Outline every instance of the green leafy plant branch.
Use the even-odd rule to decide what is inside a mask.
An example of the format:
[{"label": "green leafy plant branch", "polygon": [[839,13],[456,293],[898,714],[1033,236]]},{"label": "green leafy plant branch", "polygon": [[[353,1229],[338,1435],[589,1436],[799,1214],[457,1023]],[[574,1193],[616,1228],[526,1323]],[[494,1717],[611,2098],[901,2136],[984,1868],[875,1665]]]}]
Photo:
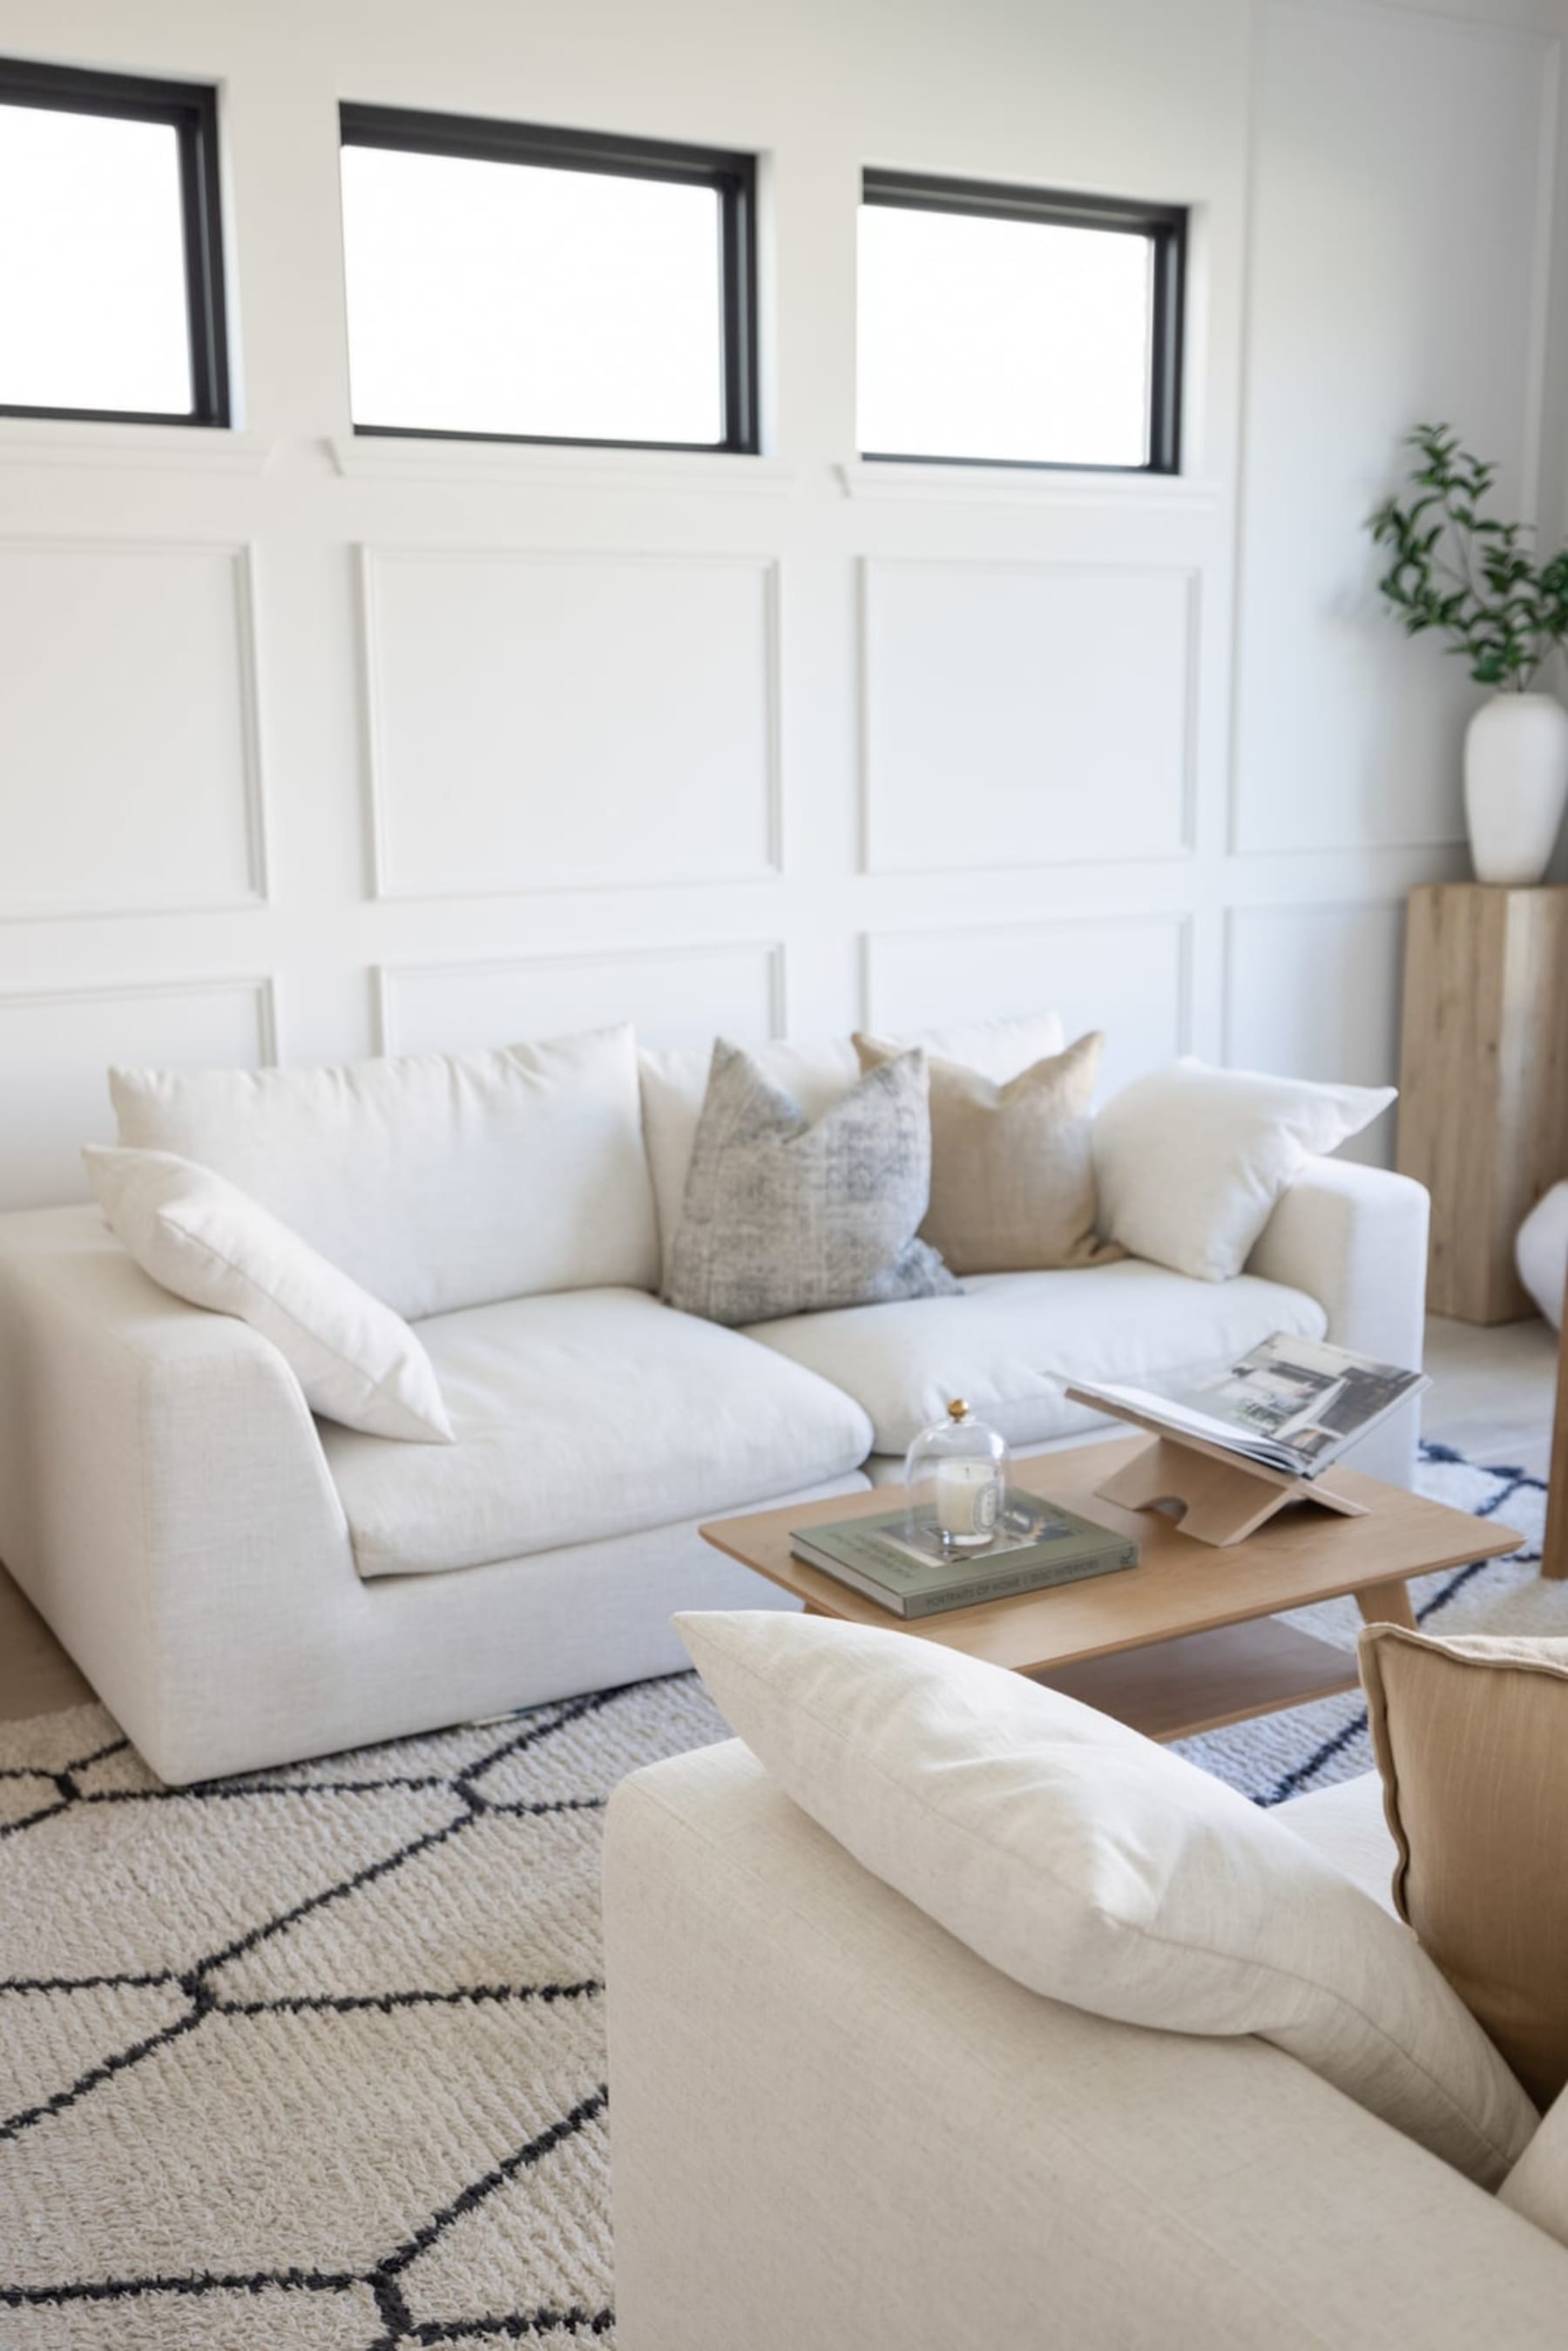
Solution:
[{"label": "green leafy plant branch", "polygon": [[1420,424],[1405,438],[1417,455],[1408,473],[1409,499],[1389,496],[1367,519],[1373,541],[1388,551],[1388,564],[1377,585],[1410,635],[1438,629],[1452,640],[1443,650],[1466,660],[1476,683],[1524,692],[1547,655],[1568,637],[1568,548],[1540,563],[1534,556],[1530,528],[1482,513],[1499,468],[1467,453],[1450,426]]}]

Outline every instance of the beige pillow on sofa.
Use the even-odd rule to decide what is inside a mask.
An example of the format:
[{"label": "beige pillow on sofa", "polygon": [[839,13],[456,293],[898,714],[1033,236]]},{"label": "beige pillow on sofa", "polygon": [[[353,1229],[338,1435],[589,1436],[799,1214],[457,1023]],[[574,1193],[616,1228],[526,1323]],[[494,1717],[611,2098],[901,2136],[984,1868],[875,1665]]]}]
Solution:
[{"label": "beige pillow on sofa", "polygon": [[768,1611],[680,1614],[675,1621],[720,1709],[785,1792],[861,1863],[1002,1972],[1051,1999],[1136,2025],[1196,2034],[1255,2035],[1279,2045],[1357,2102],[1483,2184],[1496,2186],[1528,2142],[1537,2117],[1506,2064],[1405,1928],[1289,1830],[1217,1781],[1104,1715],[1018,1676],[900,1631]]},{"label": "beige pillow on sofa", "polygon": [[[1123,1251],[1099,1241],[1090,1112],[1104,1035],[1096,1031],[1000,1084],[978,1070],[928,1053],[931,1134],[930,1199],[919,1234],[958,1276],[1085,1266],[1118,1258]],[[857,1032],[853,1040],[863,1071],[896,1059],[900,1047]]]},{"label": "beige pillow on sofa", "polygon": [[1426,1949],[1540,2105],[1548,2106],[1568,2082],[1568,1639],[1427,1635],[1377,1625],[1361,1634],[1360,1662],[1388,1823],[1397,1846],[1395,1902]]}]

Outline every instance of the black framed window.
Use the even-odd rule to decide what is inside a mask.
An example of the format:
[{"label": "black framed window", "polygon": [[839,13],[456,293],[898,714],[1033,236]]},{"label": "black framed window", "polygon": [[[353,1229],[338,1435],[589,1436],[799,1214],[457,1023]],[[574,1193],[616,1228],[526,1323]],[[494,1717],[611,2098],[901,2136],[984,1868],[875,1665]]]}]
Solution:
[{"label": "black framed window", "polygon": [[1179,469],[1182,317],[1187,214],[1185,209],[872,170],[865,174],[858,250],[858,444],[867,458],[1096,468],[1170,474]]},{"label": "black framed window", "polygon": [[198,86],[0,58],[0,414],[222,426],[230,422],[218,174],[216,92]]},{"label": "black framed window", "polygon": [[757,450],[754,158],[739,153],[473,119],[345,104],[342,110],[344,235],[352,419],[357,433],[747,452]]}]

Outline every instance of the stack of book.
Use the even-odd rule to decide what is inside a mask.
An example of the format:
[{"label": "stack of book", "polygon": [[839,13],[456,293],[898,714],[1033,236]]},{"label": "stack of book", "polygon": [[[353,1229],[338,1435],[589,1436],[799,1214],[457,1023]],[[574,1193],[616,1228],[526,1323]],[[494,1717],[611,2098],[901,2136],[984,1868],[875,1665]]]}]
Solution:
[{"label": "stack of book", "polygon": [[933,1513],[929,1526],[904,1508],[790,1531],[794,1554],[898,1616],[909,1620],[1134,1567],[1139,1556],[1136,1542],[1031,1493],[1009,1488],[998,1535],[980,1553],[941,1555]]}]

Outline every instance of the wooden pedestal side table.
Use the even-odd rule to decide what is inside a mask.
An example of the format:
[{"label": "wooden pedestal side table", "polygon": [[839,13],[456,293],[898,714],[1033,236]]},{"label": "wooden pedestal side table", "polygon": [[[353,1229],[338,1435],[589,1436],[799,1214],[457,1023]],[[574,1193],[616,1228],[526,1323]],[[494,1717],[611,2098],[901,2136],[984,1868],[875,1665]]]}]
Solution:
[{"label": "wooden pedestal side table", "polygon": [[700,1531],[718,1549],[802,1598],[808,1611],[934,1641],[1030,1676],[1164,1741],[1347,1690],[1357,1681],[1353,1655],[1273,1618],[1278,1613],[1352,1593],[1366,1622],[1414,1623],[1405,1579],[1502,1554],[1519,1546],[1518,1533],[1345,1468],[1335,1471],[1335,1484],[1363,1514],[1338,1518],[1301,1504],[1280,1513],[1256,1533],[1225,1549],[1191,1540],[1166,1517],[1106,1502],[1096,1492],[1137,1455],[1147,1441],[1140,1437],[1013,1461],[1011,1480],[1137,1541],[1142,1556],[1135,1569],[906,1623],[791,1553],[790,1530],[888,1509],[887,1489],[711,1522]]},{"label": "wooden pedestal side table", "polygon": [[1407,908],[1397,1166],[1428,1187],[1432,1200],[1428,1300],[1428,1311],[1480,1324],[1520,1319],[1535,1311],[1516,1274],[1512,1249],[1519,1225],[1542,1192],[1568,1172],[1568,888],[1452,884],[1420,885],[1410,893]]}]

